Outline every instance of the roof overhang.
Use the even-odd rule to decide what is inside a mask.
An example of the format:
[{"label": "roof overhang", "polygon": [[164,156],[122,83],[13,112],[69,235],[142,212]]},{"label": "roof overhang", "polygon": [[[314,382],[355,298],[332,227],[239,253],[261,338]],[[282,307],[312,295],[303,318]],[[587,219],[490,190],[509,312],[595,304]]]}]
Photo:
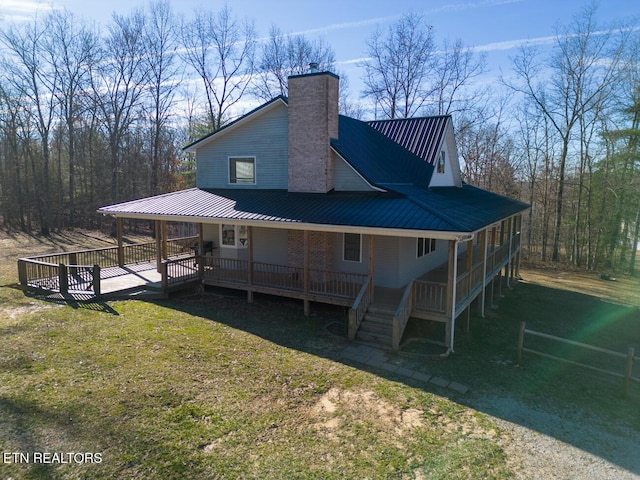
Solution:
[{"label": "roof overhang", "polygon": [[180,215],[165,215],[128,213],[124,214],[115,213],[98,212],[117,218],[123,218],[177,222],[212,224],[231,224],[266,228],[308,231],[316,231],[342,233],[354,233],[366,235],[372,235],[417,238],[427,237],[436,239],[466,241],[474,238],[475,233],[465,232],[458,232],[389,228],[343,225],[319,224],[313,223],[233,219],[227,218],[203,217]]}]

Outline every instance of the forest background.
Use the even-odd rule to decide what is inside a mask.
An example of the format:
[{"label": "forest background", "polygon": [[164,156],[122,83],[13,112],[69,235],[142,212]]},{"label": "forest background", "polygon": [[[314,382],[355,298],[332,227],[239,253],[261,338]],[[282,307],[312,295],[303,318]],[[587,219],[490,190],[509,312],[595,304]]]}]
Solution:
[{"label": "forest background", "polygon": [[286,77],[306,72],[311,61],[341,76],[340,113],[365,120],[452,114],[465,182],[530,203],[523,225],[524,247],[530,259],[567,263],[586,269],[635,272],[636,251],[640,237],[640,68],[640,28],[635,18],[604,25],[598,19],[598,5],[591,4],[556,26],[551,48],[541,48],[534,43],[520,46],[496,86],[478,81],[488,67],[483,53],[465,46],[464,39],[440,41],[422,13],[410,12],[361,41],[366,54],[358,64],[364,89],[351,93],[349,78],[337,68],[333,48],[327,40],[286,33],[274,24],[266,36],[259,36],[251,19],[238,16],[230,7],[178,14],[168,1],[161,0],[113,17],[103,26],[92,25],[66,10],[52,11],[28,21],[0,25],[0,220],[5,228],[47,235],[53,230],[80,228],[108,229],[111,225],[95,212],[99,206],[194,186],[195,162],[181,147],[222,126],[277,95],[286,95]]}]

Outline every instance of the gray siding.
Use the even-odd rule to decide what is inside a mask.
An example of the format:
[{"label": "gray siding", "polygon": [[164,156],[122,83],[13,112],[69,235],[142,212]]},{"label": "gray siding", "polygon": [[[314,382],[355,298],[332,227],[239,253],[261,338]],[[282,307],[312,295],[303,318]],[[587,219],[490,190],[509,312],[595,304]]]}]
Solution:
[{"label": "gray siding", "polygon": [[371,186],[348,165],[342,158],[335,154],[334,153],[335,168],[334,179],[336,191],[369,191],[373,190]]},{"label": "gray siding", "polygon": [[401,286],[406,284],[436,267],[448,261],[448,240],[436,240],[436,250],[417,259],[417,238],[399,238],[399,254],[398,258],[399,276],[399,281]]},{"label": "gray siding", "polygon": [[254,257],[254,261],[259,262],[270,263],[282,265],[287,265],[288,261],[288,231],[284,229],[279,229],[257,228],[253,228],[253,240],[254,248],[253,253]]},{"label": "gray siding", "polygon": [[[287,107],[281,103],[273,108],[249,120],[246,124],[235,127],[224,133],[210,143],[205,145],[197,150],[197,178],[196,183],[199,188],[246,188],[287,189],[288,167]],[[229,184],[228,158],[232,156],[246,156],[255,157],[256,161],[255,171],[256,177],[256,185],[233,185]]]},{"label": "gray siding", "polygon": [[399,279],[399,267],[398,263],[399,247],[399,243],[400,239],[396,237],[382,236],[377,236],[375,240],[375,262],[374,283],[378,286],[392,288],[398,288],[402,286]]}]

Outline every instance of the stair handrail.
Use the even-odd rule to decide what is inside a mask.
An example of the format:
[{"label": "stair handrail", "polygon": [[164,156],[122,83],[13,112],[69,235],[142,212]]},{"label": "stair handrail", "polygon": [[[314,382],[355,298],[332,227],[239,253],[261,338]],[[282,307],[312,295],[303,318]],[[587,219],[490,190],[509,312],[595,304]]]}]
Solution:
[{"label": "stair handrail", "polygon": [[401,338],[412,312],[413,306],[413,299],[414,281],[411,281],[406,287],[397,309],[393,317],[392,340],[392,346],[393,350],[399,350]]},{"label": "stair handrail", "polygon": [[371,294],[372,288],[371,284],[372,278],[369,274],[366,278],[349,312],[348,329],[348,340],[353,341],[366,313],[371,300]]}]

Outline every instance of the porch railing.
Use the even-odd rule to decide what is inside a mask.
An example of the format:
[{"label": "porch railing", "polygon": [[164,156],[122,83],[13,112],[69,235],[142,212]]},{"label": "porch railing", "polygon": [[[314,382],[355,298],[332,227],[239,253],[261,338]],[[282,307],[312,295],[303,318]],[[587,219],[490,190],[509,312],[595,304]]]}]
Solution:
[{"label": "porch railing", "polygon": [[363,320],[371,301],[371,295],[373,288],[371,283],[372,279],[369,275],[362,285],[358,294],[355,299],[353,304],[349,312],[348,327],[348,337],[350,341],[354,340],[357,332]]},{"label": "porch railing", "polygon": [[444,314],[446,313],[447,283],[443,282],[432,282],[417,280],[414,283],[415,292],[414,309],[419,312]]},{"label": "porch railing", "polygon": [[366,275],[313,269],[308,269],[308,284],[305,286],[305,276],[303,267],[290,266],[260,262],[251,263],[246,260],[205,256],[198,259],[203,265],[203,279],[207,283],[231,286],[252,286],[273,289],[276,295],[279,289],[284,292],[294,292],[320,298],[341,298],[347,300],[356,298],[363,285],[368,277]]},{"label": "porch railing", "polygon": [[92,265],[66,264],[62,263],[56,264],[28,258],[22,258],[18,260],[18,269],[19,281],[22,286],[48,291],[64,293],[75,292],[86,292],[90,291],[94,292],[96,296],[100,296],[100,265]]},{"label": "porch railing", "polygon": [[414,282],[410,282],[405,289],[404,293],[393,318],[392,331],[392,346],[393,350],[399,350],[402,336],[413,309],[414,286]]},{"label": "porch railing", "polygon": [[[93,291],[98,297],[100,293],[100,273],[102,269],[119,266],[118,246],[40,255],[18,259],[18,272],[20,284],[24,287],[30,287],[49,291],[65,293],[69,291]],[[145,242],[143,243],[123,245],[122,249],[123,265],[146,263],[153,263],[156,259],[156,242]],[[167,251],[170,257],[188,254],[190,247],[198,240],[197,236],[167,239]]]},{"label": "porch railing", "polygon": [[199,281],[200,277],[199,271],[196,263],[196,255],[184,258],[166,260],[162,264],[162,269],[161,273],[162,277],[162,285],[163,293],[177,286]]}]

